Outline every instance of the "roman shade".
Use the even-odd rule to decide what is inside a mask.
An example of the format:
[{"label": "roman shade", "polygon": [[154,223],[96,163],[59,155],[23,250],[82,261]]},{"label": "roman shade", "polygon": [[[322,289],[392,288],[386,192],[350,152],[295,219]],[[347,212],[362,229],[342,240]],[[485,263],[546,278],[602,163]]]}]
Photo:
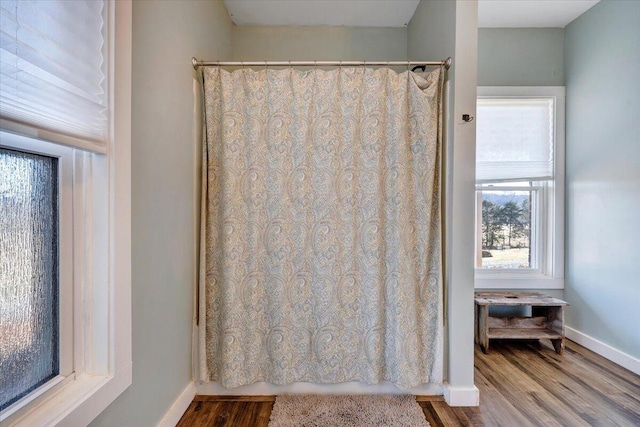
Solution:
[{"label": "roman shade", "polygon": [[542,98],[479,98],[477,104],[476,181],[483,182],[529,180],[543,180],[552,179],[554,174],[553,160],[554,152],[554,100],[551,96]]},{"label": "roman shade", "polygon": [[89,0],[67,1],[53,0],[49,1],[1,0],[0,5],[0,115],[2,129],[11,131],[95,152],[105,152],[108,125],[104,51],[105,52],[103,11],[105,2]]}]

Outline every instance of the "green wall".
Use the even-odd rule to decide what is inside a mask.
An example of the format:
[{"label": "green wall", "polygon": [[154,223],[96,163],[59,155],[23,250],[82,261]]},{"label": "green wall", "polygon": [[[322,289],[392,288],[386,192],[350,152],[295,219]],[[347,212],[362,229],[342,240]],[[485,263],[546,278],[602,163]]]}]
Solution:
[{"label": "green wall", "polygon": [[444,160],[446,167],[444,203],[446,207],[445,230],[445,284],[446,300],[445,345],[446,381],[448,385],[444,391],[449,404],[463,406],[477,404],[478,392],[473,383],[473,292],[474,288],[473,271],[473,235],[474,231],[475,151],[475,122],[467,123],[460,120],[463,113],[475,116],[476,94],[477,44],[477,2],[421,0],[408,28],[408,57],[415,60],[432,60],[453,57],[453,62],[448,74],[445,101],[446,120]]},{"label": "green wall", "polygon": [[602,1],[565,28],[565,75],[567,92],[566,233],[566,274],[565,297],[571,305],[566,313],[568,326],[640,360],[640,251],[638,247],[640,240],[640,120],[636,117],[640,111],[640,1]]},{"label": "green wall", "polygon": [[[480,28],[478,32],[478,86],[564,86],[564,29],[558,28]],[[559,289],[480,289],[484,291],[493,291],[541,292],[557,298],[564,298],[563,290]],[[511,313],[515,316],[524,311],[511,309],[499,311],[503,313]]]},{"label": "green wall", "polygon": [[334,27],[274,26],[236,26],[233,30],[233,58],[238,61],[275,60],[407,60],[407,28],[399,28]]},{"label": "green wall", "polygon": [[193,94],[193,80],[195,73],[190,62],[192,56],[206,59],[231,58],[231,22],[222,1],[133,1],[132,125],[132,280],[133,384],[93,421],[92,426],[116,427],[148,427],[157,425],[168,410],[192,379],[191,347],[194,285],[196,270],[195,196],[196,156],[200,146],[194,139]]},{"label": "green wall", "polygon": [[481,28],[478,35],[478,86],[564,86],[563,58],[564,30],[559,28]]},{"label": "green wall", "polygon": [[[197,154],[199,149],[193,115],[193,80],[195,73],[189,63],[192,55],[202,59],[339,59],[370,60],[438,59],[453,55],[457,15],[466,15],[471,25],[463,25],[475,33],[475,6],[470,2],[422,1],[416,20],[408,28],[348,29],[233,27],[222,1],[163,1],[133,1],[132,141],[132,248],[133,384],[93,422],[93,426],[143,427],[157,425],[192,378],[192,331],[193,297],[196,269]],[[472,315],[472,281],[466,279],[450,297],[448,310],[453,313],[466,312],[465,316],[457,316],[450,334],[453,348],[449,359],[454,375],[450,378],[457,386],[473,388]],[[472,55],[459,51],[459,58],[468,57],[475,63],[475,39],[470,48]],[[461,137],[461,147],[473,141]],[[470,276],[467,268],[454,273]],[[472,74],[475,88],[475,65]]]}]

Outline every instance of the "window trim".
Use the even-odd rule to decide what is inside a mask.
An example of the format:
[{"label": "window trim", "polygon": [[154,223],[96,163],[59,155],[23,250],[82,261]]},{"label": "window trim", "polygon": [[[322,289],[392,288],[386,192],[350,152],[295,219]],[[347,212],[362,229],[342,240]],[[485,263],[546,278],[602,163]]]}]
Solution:
[{"label": "window trim", "polygon": [[76,151],[74,159],[74,181],[83,185],[74,185],[74,215],[88,219],[83,226],[74,228],[74,280],[84,279],[81,286],[74,282],[73,335],[74,344],[73,353],[75,376],[39,398],[34,407],[26,412],[9,416],[3,423],[20,426],[40,426],[56,424],[73,425],[87,425],[118,397],[132,382],[131,279],[131,84],[132,6],[131,0],[106,0],[107,20],[108,82],[110,125],[106,154],[90,154]]},{"label": "window trim", "polygon": [[[554,98],[554,179],[549,181],[546,189],[547,195],[541,197],[542,211],[546,216],[546,226],[541,227],[540,233],[544,233],[546,242],[542,242],[545,247],[541,259],[541,271],[516,271],[512,269],[499,271],[486,271],[479,269],[475,269],[475,289],[564,289],[564,198],[565,176],[565,86],[482,86],[477,88],[477,98],[540,97],[549,97]],[[553,200],[552,207],[545,200]]]}]

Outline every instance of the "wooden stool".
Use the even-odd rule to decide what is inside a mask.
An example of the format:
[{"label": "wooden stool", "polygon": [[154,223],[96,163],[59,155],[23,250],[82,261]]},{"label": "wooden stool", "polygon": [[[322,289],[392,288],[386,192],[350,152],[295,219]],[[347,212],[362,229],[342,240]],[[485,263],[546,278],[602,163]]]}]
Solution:
[{"label": "wooden stool", "polygon": [[[484,353],[488,353],[489,345],[489,339],[550,339],[557,354],[564,354],[564,307],[570,304],[562,300],[538,293],[502,292],[475,292],[475,317],[476,321],[475,340],[480,346]],[[531,306],[531,317],[513,317],[503,316],[499,317],[489,316],[489,306]]]}]

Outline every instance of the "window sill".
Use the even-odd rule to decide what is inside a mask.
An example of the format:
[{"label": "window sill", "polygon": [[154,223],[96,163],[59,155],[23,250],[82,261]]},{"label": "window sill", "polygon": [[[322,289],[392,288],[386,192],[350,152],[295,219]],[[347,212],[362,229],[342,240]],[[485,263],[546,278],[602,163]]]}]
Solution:
[{"label": "window sill", "polygon": [[475,289],[564,289],[564,278],[553,278],[546,276],[537,276],[519,277],[507,276],[507,277],[496,274],[491,276],[485,275],[480,276],[476,274],[475,279]]},{"label": "window sill", "polygon": [[68,425],[87,425],[122,393],[132,382],[132,364],[130,363],[113,376],[98,376],[82,375],[13,423],[12,426],[36,427],[61,424]]}]

